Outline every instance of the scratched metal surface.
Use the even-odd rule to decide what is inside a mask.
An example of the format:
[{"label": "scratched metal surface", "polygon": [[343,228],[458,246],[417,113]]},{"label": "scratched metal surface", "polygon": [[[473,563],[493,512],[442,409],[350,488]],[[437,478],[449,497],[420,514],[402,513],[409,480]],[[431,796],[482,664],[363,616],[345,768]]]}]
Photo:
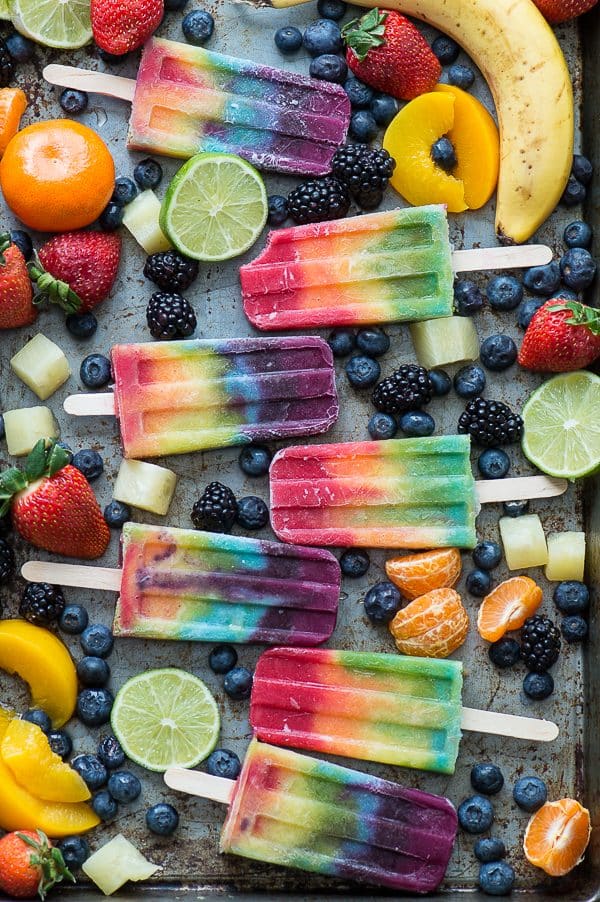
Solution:
[{"label": "scratched metal surface", "polygon": [[[500,764],[506,779],[505,789],[493,799],[497,818],[492,832],[507,841],[508,859],[517,871],[520,890],[558,891],[562,898],[592,898],[594,885],[590,870],[551,888],[525,860],[520,847],[527,818],[511,801],[511,788],[518,776],[535,772],[547,780],[551,797],[586,796],[582,713],[586,704],[579,649],[566,646],[554,670],[557,691],[544,703],[528,702],[521,690],[523,668],[501,673],[488,663],[487,649],[474,628],[478,601],[463,594],[473,623],[470,636],[457,655],[465,662],[465,705],[553,719],[561,725],[560,739],[548,746],[470,734],[464,736],[455,776],[451,777],[348,761],[343,763],[450,797],[456,805],[470,793],[469,772],[474,762],[489,760]],[[143,794],[135,805],[122,807],[118,821],[94,832],[90,842],[94,849],[120,830],[164,869],[156,880],[134,891],[171,899],[188,890],[228,898],[247,893],[319,895],[340,892],[348,899],[344,886],[322,878],[218,854],[217,845],[224,812],[216,803],[177,797],[165,789],[159,776],[143,772]],[[40,402],[9,370],[9,357],[40,329],[66,350],[74,375],[48,402],[58,418],[63,438],[75,449],[92,446],[105,457],[105,474],[93,485],[103,506],[109,499],[120,461],[120,448],[115,419],[71,419],[61,410],[64,396],[82,389],[78,376],[80,361],[91,352],[108,353],[111,343],[148,340],[144,311],[152,288],[142,275],[144,255],[131,238],[124,233],[124,261],[112,297],[100,308],[98,333],[88,342],[74,340],[65,330],[58,309],[43,315],[32,329],[0,334],[0,409],[31,406]],[[217,698],[222,717],[221,744],[242,756],[250,736],[247,704],[229,700],[206,664],[210,645],[119,639],[110,661],[114,691],[132,674],[149,667],[176,665],[190,670],[205,680]],[[274,48],[271,35],[280,24],[305,24],[318,16],[313,5],[280,12],[258,11],[225,1],[211,7],[217,21],[211,48],[307,72],[309,63],[303,52],[285,62]],[[253,493],[268,499],[268,480],[245,480],[237,464],[236,449],[158,460],[174,469],[179,478],[175,499],[166,519],[137,512],[134,519],[190,527],[189,508],[206,483],[217,478],[232,486],[238,495]],[[236,262],[204,268],[187,295],[198,313],[198,337],[226,337],[252,334],[241,310]],[[384,553],[376,552],[366,578],[344,582],[339,623],[330,647],[395,652],[387,630],[374,628],[364,616],[361,602],[367,587],[383,578]],[[127,104],[93,96],[83,120],[101,134],[114,154],[119,174],[130,174],[139,155],[126,151]],[[54,91],[41,79],[41,69],[47,61],[67,61],[64,56],[39,50],[35,64],[20,69],[19,82],[30,98],[27,122],[62,115]],[[342,400],[340,420],[327,437],[331,440],[364,439],[371,409],[367,397],[350,389],[338,365],[338,384]],[[581,497],[573,486],[563,499],[531,504],[548,531],[581,527],[583,515]],[[493,244],[493,208],[478,213],[451,217],[451,232],[455,247]],[[472,851],[473,839],[460,832],[443,889],[447,893],[475,887],[477,867]],[[540,379],[513,368],[503,375],[488,374],[487,396],[502,399],[519,408]],[[161,800],[173,801],[181,813],[181,826],[174,840],[163,840],[150,835],[144,825],[144,808]],[[115,598],[111,594],[68,589],[66,599],[87,604],[93,621],[111,624]],[[415,358],[406,326],[392,326],[392,349],[381,362],[384,374]],[[559,37],[569,59],[579,103],[581,99],[581,50],[574,26],[559,28]],[[480,337],[502,330],[518,337],[514,314],[496,314],[488,309],[475,320]],[[462,403],[455,395],[431,405],[438,432],[453,432]],[[577,211],[558,210],[538,235],[560,254],[562,229]],[[76,752],[92,752],[107,727],[91,732],[73,725]],[[0,673],[0,699],[23,705],[27,696],[14,679]],[[497,539],[498,508],[493,506],[479,516],[479,535]],[[5,617],[16,615],[22,583],[18,580],[1,594]],[[159,33],[180,40],[180,16],[171,13]],[[77,64],[102,69],[103,65],[89,49],[73,55]],[[517,448],[510,448],[514,475],[532,472]],[[530,574],[545,586],[543,613],[554,614],[550,588],[539,570]],[[240,663],[252,668],[261,648],[239,647]],[[288,191],[294,181],[268,175],[268,191]],[[117,539],[115,534],[102,564],[117,565]],[[30,557],[45,557],[16,541],[19,564]],[[135,76],[137,59],[112,69],[118,74]],[[160,194],[179,163],[162,159],[166,176]],[[491,106],[488,90],[478,75],[475,91]],[[386,206],[403,203],[390,190]],[[67,641],[76,657],[80,654],[77,640]],[[0,446],[0,464],[8,463],[5,446]],[[509,574],[500,568],[493,575],[498,582]],[[12,218],[2,209],[3,225]],[[470,557],[464,556],[464,570],[469,570]],[[359,896],[361,888],[347,887]],[[245,259],[252,259],[261,243]]]}]

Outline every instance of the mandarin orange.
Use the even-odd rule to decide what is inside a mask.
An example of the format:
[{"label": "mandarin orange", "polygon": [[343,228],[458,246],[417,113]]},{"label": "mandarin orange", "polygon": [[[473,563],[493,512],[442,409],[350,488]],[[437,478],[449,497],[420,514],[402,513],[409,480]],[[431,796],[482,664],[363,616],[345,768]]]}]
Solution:
[{"label": "mandarin orange", "polygon": [[468,615],[457,592],[450,588],[433,589],[432,591],[414,600],[396,614],[389,627],[398,649],[402,654],[438,658],[445,658],[463,644],[468,633],[469,623]]},{"label": "mandarin orange", "polygon": [[482,638],[490,642],[494,642],[501,638],[507,631],[514,630],[521,628],[528,617],[532,616],[540,605],[542,600],[542,590],[531,578],[523,576],[517,576],[498,584],[483,600],[478,611],[477,628]]},{"label": "mandarin orange", "polygon": [[385,568],[388,579],[396,585],[407,599],[414,599],[438,588],[452,587],[459,578],[461,571],[461,555],[457,548],[443,548],[413,554],[395,557],[386,562]]},{"label": "mandarin orange", "polygon": [[590,812],[574,799],[564,798],[543,805],[531,818],[526,829],[524,840],[524,851],[529,862],[554,877],[562,876],[568,873],[582,860],[589,841],[591,831]]}]

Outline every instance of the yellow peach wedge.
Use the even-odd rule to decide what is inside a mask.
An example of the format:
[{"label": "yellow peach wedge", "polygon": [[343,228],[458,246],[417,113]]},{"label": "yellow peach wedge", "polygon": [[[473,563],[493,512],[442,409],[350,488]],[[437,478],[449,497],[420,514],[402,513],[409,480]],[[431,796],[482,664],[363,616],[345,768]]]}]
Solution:
[{"label": "yellow peach wedge", "polygon": [[8,724],[0,745],[0,755],[16,781],[38,799],[61,802],[83,802],[92,796],[81,776],[53,752],[46,736],[37,725],[15,718]]}]

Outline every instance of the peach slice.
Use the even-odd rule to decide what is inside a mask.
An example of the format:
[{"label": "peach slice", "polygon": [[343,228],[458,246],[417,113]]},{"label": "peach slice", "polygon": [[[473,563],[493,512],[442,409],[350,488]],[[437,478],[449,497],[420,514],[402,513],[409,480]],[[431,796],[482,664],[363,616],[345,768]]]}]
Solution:
[{"label": "peach slice", "polygon": [[66,802],[79,802],[88,800],[91,796],[89,789],[79,774],[52,751],[47,737],[37,725],[15,718],[7,726],[0,744],[0,755],[12,774],[16,782],[37,798],[49,801]]}]

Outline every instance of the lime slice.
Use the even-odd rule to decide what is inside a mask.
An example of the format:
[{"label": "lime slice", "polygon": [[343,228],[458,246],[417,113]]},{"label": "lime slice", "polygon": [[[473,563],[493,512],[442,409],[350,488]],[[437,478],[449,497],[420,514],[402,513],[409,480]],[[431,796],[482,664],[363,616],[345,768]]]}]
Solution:
[{"label": "lime slice", "polygon": [[160,226],[175,247],[183,254],[196,260],[214,262],[229,259],[245,252],[255,243],[265,225],[268,211],[266,190],[261,176],[249,163],[232,154],[203,153],[192,157],[176,174],[170,184],[161,208]]},{"label": "lime slice", "polygon": [[25,36],[45,46],[61,49],[77,49],[92,40],[92,31],[90,13],[90,0],[9,0],[10,14],[14,27]]},{"label": "lime slice", "polygon": [[130,679],[117,694],[111,714],[111,725],[127,756],[136,763],[152,771],[163,772],[171,766],[193,767],[209,755],[216,745],[220,727],[220,717],[215,700],[205,684],[193,675],[178,669],[157,669],[147,671]]},{"label": "lime slice", "polygon": [[549,475],[574,479],[590,474],[600,466],[600,377],[588,371],[579,371],[556,376],[544,383],[531,395],[522,412],[524,423],[523,450],[528,459],[541,470]]},{"label": "lime slice", "polygon": [[10,20],[11,16],[10,11],[10,0],[0,0],[0,20]]}]

